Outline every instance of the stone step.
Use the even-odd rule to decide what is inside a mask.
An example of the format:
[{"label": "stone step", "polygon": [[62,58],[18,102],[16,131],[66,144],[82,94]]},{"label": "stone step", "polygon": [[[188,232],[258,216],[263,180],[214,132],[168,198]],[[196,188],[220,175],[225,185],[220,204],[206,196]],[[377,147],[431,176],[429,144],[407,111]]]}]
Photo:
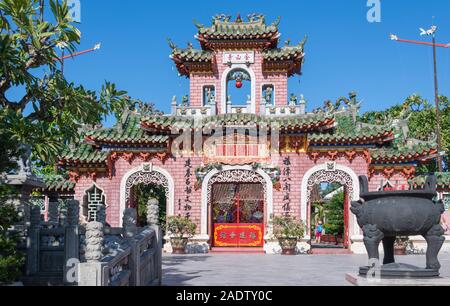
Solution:
[{"label": "stone step", "polygon": [[354,253],[351,250],[342,248],[314,248],[312,249],[311,250],[311,254],[314,255],[349,255]]},{"label": "stone step", "polygon": [[224,248],[218,247],[215,247],[211,248],[210,253],[214,253],[237,254],[263,254],[265,253],[263,248],[257,248],[241,247],[243,248],[235,247],[230,247]]}]

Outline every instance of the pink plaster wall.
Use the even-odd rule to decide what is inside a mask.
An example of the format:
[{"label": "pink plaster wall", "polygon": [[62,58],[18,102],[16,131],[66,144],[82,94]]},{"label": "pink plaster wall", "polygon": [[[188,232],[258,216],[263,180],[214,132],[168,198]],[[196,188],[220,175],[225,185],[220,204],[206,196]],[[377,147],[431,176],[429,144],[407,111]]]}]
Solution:
[{"label": "pink plaster wall", "polygon": [[[134,159],[131,164],[121,158],[116,161],[113,179],[103,176],[98,177],[95,183],[105,192],[107,204],[107,222],[112,226],[119,226],[122,217],[120,214],[120,188],[122,177],[129,171],[142,165],[143,161],[138,158]],[[305,153],[296,154],[292,153],[280,156],[277,165],[283,170],[283,158],[287,156],[291,157],[291,191],[290,195],[291,201],[291,213],[300,217],[301,206],[301,183],[306,172],[313,167],[329,161],[326,157],[319,158],[316,163]],[[187,158],[170,158],[164,163],[157,159],[151,160],[154,166],[158,166],[168,171],[174,180],[175,194],[174,198],[175,202],[175,213],[179,214],[179,199],[184,205],[185,191],[185,170],[184,165]],[[358,155],[352,162],[342,156],[337,159],[335,163],[351,168],[358,175],[367,175],[368,169],[367,163],[363,156]],[[201,190],[197,190],[193,189],[191,196],[192,206],[191,215],[193,220],[198,224],[198,228],[200,228],[201,197]],[[81,176],[78,181],[75,188],[75,197],[82,203],[85,190],[90,188],[94,182],[87,176]],[[283,190],[273,190],[273,199],[274,213],[279,214],[283,213],[283,198],[284,194]],[[201,157],[192,157],[192,172],[191,185],[193,188],[196,181],[195,176],[195,168],[201,165]],[[379,188],[382,177],[375,176],[370,182],[370,190],[374,191]],[[398,180],[402,183],[406,183],[406,179],[399,175]],[[394,181],[398,179],[394,177]],[[182,207],[181,212],[184,212]]]}]

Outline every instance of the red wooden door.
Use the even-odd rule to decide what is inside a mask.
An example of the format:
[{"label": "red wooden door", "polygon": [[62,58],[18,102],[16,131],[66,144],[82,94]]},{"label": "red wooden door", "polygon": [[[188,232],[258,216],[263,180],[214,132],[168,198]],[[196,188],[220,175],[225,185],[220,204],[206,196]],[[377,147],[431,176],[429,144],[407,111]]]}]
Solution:
[{"label": "red wooden door", "polygon": [[[252,202],[252,207],[249,207],[249,202],[242,198],[241,194],[237,187],[235,190],[234,198],[231,205],[225,210],[223,206],[219,209],[213,209],[214,211],[221,210],[221,215],[217,216],[213,216],[213,245],[217,247],[262,247],[264,244],[264,220],[263,216],[264,206],[264,200],[260,200],[256,203]],[[260,217],[262,216],[259,223],[254,222],[256,217]],[[248,211],[251,211],[250,218]],[[263,197],[263,193],[259,193],[262,197]]]}]

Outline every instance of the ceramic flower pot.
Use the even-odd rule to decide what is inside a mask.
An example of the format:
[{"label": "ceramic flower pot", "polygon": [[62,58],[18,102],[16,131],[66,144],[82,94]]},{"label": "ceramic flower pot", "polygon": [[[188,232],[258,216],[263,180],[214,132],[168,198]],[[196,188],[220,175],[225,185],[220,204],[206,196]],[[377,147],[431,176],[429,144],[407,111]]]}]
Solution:
[{"label": "ceramic flower pot", "polygon": [[296,248],[298,239],[296,238],[280,238],[279,241],[282,251],[282,255],[295,255],[296,253]]},{"label": "ceramic flower pot", "polygon": [[186,254],[186,249],[188,242],[188,238],[171,238],[172,252],[174,254]]}]

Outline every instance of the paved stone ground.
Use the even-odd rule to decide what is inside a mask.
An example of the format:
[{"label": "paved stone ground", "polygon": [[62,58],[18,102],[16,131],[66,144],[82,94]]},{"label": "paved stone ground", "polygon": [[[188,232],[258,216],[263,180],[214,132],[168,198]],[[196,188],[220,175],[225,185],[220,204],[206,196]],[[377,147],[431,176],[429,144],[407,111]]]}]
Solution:
[{"label": "paved stone ground", "polygon": [[[345,274],[351,272],[357,272],[359,266],[367,264],[367,257],[363,255],[316,255],[288,256],[256,254],[209,254],[205,255],[187,255],[183,256],[163,255],[163,285],[168,286],[280,286],[288,285],[293,286],[345,286],[349,285],[345,280]],[[425,256],[401,256],[398,261],[419,266],[425,266]],[[439,257],[443,267],[441,271],[443,277],[450,277],[450,255],[446,254]]]}]

